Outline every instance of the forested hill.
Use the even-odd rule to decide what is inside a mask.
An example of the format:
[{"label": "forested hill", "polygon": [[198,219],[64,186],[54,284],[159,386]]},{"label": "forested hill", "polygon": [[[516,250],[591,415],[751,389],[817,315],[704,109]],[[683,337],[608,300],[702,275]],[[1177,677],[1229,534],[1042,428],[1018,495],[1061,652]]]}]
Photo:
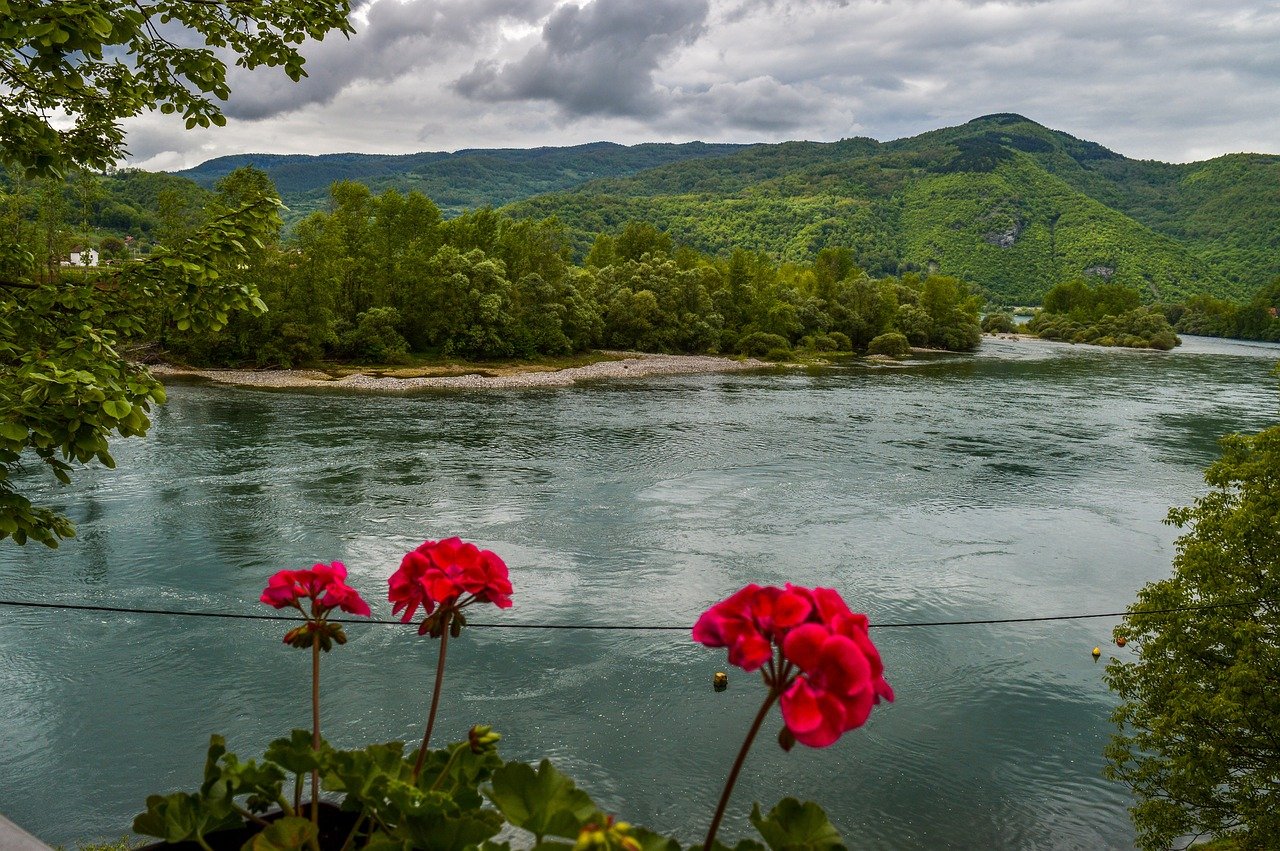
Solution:
[{"label": "forested hill", "polygon": [[1083,275],[1139,287],[1153,300],[1175,300],[1201,292],[1223,297],[1243,297],[1280,272],[1280,156],[1244,154],[1184,165],[1134,160],[1016,115],[1000,114],[886,144],[863,138],[830,143],[793,143],[754,146],[726,156],[673,163],[630,176],[592,181],[574,189],[517,202],[507,210],[518,217],[558,216],[577,236],[580,251],[594,233],[614,231],[628,220],[646,220],[669,232],[676,242],[714,253],[743,247],[799,262],[827,247],[852,247],[858,264],[873,274],[932,269],[976,282],[994,302],[1035,304],[1054,283]]},{"label": "forested hill", "polygon": [[206,188],[241,166],[253,165],[270,175],[296,220],[327,205],[330,184],[341,179],[365,183],[378,193],[393,188],[403,193],[416,190],[430,197],[447,216],[486,206],[499,206],[535,195],[575,187],[594,179],[623,176],[693,158],[705,159],[725,156],[743,150],[747,145],[691,143],[679,144],[654,143],[626,146],[603,142],[575,146],[528,149],[479,149],[397,155],[344,153],[313,156],[299,155],[251,154],[220,157],[179,173]]},{"label": "forested hill", "polygon": [[745,248],[780,259],[808,262],[823,248],[851,248],[859,265],[873,275],[933,270],[970,280],[996,303],[1037,303],[1054,284],[1081,276],[1138,287],[1149,300],[1174,301],[1200,293],[1239,300],[1280,274],[1280,155],[1234,154],[1191,165],[1138,161],[1014,114],[998,114],[888,143],[860,137],[831,143],[585,145],[561,148],[471,150],[398,156],[337,154],[319,156],[245,155],[215,159],[183,173],[206,187],[239,166],[252,164],[270,174],[290,208],[291,223],[328,206],[328,189],[335,180],[357,180],[375,190],[421,191],[448,216],[486,206],[501,206],[519,218],[557,217],[569,227],[576,254],[582,258],[599,232],[616,233],[629,221],[647,221],[668,232],[675,242],[714,254]]}]

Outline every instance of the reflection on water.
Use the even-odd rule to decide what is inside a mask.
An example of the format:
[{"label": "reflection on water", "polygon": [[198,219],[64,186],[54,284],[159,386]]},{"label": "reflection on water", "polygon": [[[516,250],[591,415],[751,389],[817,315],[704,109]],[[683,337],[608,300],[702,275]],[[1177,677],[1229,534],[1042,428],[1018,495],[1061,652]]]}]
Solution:
[{"label": "reflection on water", "polygon": [[[1270,368],[1280,348],[1192,339],[1170,355],[1012,342],[987,343],[976,356],[926,356],[892,368],[850,362],[829,369],[677,378],[551,390],[386,397],[268,393],[178,385],[146,440],[119,444],[119,471],[96,470],[51,497],[78,521],[81,536],[57,553],[0,548],[7,597],[250,612],[269,572],[339,558],[372,599],[405,550],[425,539],[460,533],[500,552],[512,567],[517,607],[483,621],[690,624],[704,607],[750,581],[834,585],[877,623],[1013,617],[1122,609],[1140,585],[1167,573],[1174,531],[1160,523],[1169,506],[1191,501],[1221,434],[1272,423],[1277,405]],[[780,752],[765,734],[744,771],[727,835],[746,835],[749,802],[795,794],[821,801],[857,847],[1131,847],[1125,792],[1099,778],[1112,701],[1087,650],[1107,640],[1110,621],[877,630],[897,701],[832,749]],[[0,609],[0,811],[52,842],[120,835],[148,793],[194,786],[208,732],[223,731],[243,755],[307,718],[305,664],[268,624]],[[724,694],[708,686],[724,655],[695,646],[681,633],[552,632],[473,629],[453,647],[440,728],[456,736],[476,721],[496,725],[508,757],[551,755],[608,809],[694,842],[704,828],[727,767],[762,695],[752,677],[738,673]],[[326,659],[325,733],[340,745],[418,736],[434,655],[410,630],[353,627],[351,643]]]}]

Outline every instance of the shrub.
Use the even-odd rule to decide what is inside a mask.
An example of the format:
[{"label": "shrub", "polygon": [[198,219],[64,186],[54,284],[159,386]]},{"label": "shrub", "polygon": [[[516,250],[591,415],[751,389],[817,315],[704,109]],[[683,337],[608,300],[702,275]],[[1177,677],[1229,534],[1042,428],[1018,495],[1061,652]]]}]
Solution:
[{"label": "shrub", "polygon": [[739,352],[747,355],[758,356],[764,355],[774,350],[783,350],[787,352],[789,357],[791,346],[788,340],[780,335],[763,332],[754,332],[739,339],[737,348]]},{"label": "shrub", "polygon": [[829,335],[822,333],[816,333],[812,335],[805,337],[801,342],[800,348],[811,351],[826,352],[839,351],[839,344]]},{"label": "shrub", "polygon": [[836,350],[842,352],[849,352],[853,350],[853,345],[851,339],[845,334],[838,331],[833,331],[828,334],[829,339],[833,341],[837,347]]},{"label": "shrub", "polygon": [[1018,330],[1011,313],[999,312],[989,314],[983,318],[981,325],[982,331],[986,333],[1014,333]]},{"label": "shrub", "polygon": [[358,315],[356,327],[342,334],[340,347],[344,355],[354,359],[378,363],[392,363],[402,361],[407,353],[407,342],[396,329],[402,320],[399,311],[393,308],[376,307]]},{"label": "shrub", "polygon": [[896,332],[889,332],[875,337],[870,343],[866,352],[870,355],[881,355],[896,358],[904,357],[910,353],[911,347],[906,335]]}]

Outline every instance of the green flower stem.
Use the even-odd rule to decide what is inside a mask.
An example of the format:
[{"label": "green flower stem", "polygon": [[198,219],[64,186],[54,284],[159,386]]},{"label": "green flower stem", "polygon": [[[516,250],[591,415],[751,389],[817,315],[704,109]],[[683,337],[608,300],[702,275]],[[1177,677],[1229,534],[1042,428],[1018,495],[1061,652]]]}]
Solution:
[{"label": "green flower stem", "polygon": [[448,760],[428,791],[436,791],[444,780],[449,769],[455,761],[458,756],[464,747],[469,747],[468,743],[462,743],[455,747],[451,753]]},{"label": "green flower stem", "polygon": [[441,642],[432,698],[427,724],[417,760],[412,773],[412,779],[415,784],[424,764],[437,713],[441,691],[445,666],[451,616],[452,612],[446,612],[441,619]]},{"label": "green flower stem", "polygon": [[[312,679],[313,749],[317,753],[320,749],[320,639],[319,632],[313,630],[312,653]],[[318,829],[319,811],[319,772],[317,767],[311,771],[311,789],[312,793],[311,810],[311,821]]]},{"label": "green flower stem", "polygon": [[283,814],[287,817],[291,817],[295,816],[299,808],[297,807],[291,808],[288,802],[281,793],[277,798],[276,802],[280,807]]},{"label": "green flower stem", "polygon": [[703,844],[704,851],[711,851],[717,833],[729,800],[749,750],[768,712],[781,695],[791,669],[790,663],[786,664],[784,670],[778,671],[778,659],[773,659],[770,663],[768,671],[763,673],[764,680],[769,687],[769,691],[749,730],[730,772]]}]

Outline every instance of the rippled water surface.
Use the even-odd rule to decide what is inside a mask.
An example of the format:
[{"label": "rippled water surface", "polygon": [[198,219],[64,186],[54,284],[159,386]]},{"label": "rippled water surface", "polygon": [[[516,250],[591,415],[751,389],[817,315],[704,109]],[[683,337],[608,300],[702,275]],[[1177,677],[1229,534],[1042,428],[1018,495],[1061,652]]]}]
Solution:
[{"label": "rippled water surface", "polygon": [[[1161,524],[1168,507],[1196,497],[1220,435],[1274,423],[1276,348],[1193,339],[1170,355],[991,341],[977,355],[922,357],[906,365],[639,380],[553,390],[377,397],[174,386],[149,438],[119,443],[117,471],[95,470],[51,497],[77,521],[81,535],[57,552],[0,544],[1,598],[248,612],[271,571],[341,559],[372,600],[403,552],[425,539],[460,533],[502,554],[511,566],[517,605],[485,622],[684,624],[747,581],[833,585],[876,623],[1006,618],[1123,610],[1142,583],[1167,575],[1176,531]],[[774,720],[747,762],[726,834],[746,836],[749,804],[793,794],[821,801],[855,848],[1088,848],[1132,846],[1125,791],[1100,778],[1112,700],[1088,651],[1107,642],[1114,619],[1027,624],[874,629],[899,700],[830,749],[782,752],[773,744]],[[306,655],[283,646],[273,623],[0,608],[0,811],[51,843],[120,836],[149,793],[197,786],[208,732],[221,731],[243,756],[308,718]],[[724,653],[692,645],[686,634],[475,629],[452,645],[439,729],[456,738],[477,721],[498,727],[507,757],[551,756],[610,811],[697,842],[763,690],[740,671],[725,694],[709,688]],[[420,735],[436,648],[404,628],[352,627],[350,644],[324,659],[326,735],[342,747]]]}]

